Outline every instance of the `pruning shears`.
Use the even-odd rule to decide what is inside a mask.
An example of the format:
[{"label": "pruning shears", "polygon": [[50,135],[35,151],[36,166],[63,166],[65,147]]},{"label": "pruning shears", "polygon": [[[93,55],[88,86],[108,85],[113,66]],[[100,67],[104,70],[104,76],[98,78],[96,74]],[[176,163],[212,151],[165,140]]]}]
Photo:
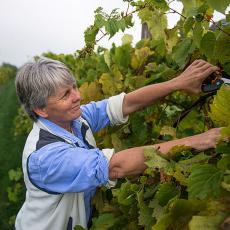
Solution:
[{"label": "pruning shears", "polygon": [[224,84],[230,85],[230,75],[224,72],[218,74],[217,73],[213,73],[207,78],[205,80],[202,84],[201,88],[203,93],[212,92],[213,92],[219,89],[220,89],[221,85]]}]

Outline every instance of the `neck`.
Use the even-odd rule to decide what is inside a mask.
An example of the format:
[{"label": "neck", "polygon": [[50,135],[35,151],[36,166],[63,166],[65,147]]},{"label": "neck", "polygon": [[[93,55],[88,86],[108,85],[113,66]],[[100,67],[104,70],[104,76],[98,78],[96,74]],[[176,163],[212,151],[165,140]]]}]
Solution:
[{"label": "neck", "polygon": [[72,122],[66,122],[66,123],[55,121],[54,121],[50,119],[50,121],[51,121],[57,125],[63,128],[69,132],[72,132],[71,123]]},{"label": "neck", "polygon": [[69,132],[72,132],[71,124],[69,122],[68,124],[65,124],[63,125],[64,124],[60,125],[60,126]]}]

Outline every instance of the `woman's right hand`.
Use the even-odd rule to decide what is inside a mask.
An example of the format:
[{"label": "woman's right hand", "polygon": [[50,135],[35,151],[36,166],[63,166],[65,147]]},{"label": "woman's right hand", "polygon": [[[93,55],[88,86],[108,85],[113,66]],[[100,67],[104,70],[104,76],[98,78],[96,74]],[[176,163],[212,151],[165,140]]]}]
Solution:
[{"label": "woman's right hand", "polygon": [[201,87],[202,83],[211,73],[219,71],[219,67],[213,65],[204,60],[200,59],[196,60],[191,64],[177,77],[171,80],[178,82],[177,83],[179,91],[180,90],[182,90],[188,93],[197,94],[201,92]]}]

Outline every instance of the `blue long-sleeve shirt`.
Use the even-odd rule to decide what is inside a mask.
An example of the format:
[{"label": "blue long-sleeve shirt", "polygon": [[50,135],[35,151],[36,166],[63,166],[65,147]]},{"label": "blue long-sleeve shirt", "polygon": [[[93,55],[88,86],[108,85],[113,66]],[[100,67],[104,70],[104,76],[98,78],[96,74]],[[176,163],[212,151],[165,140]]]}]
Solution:
[{"label": "blue long-sleeve shirt", "polygon": [[[97,148],[91,148],[85,139],[84,134],[82,131],[82,124],[79,119],[74,120],[72,123],[73,134],[59,126],[48,120],[40,117],[39,120],[55,135],[69,141],[75,145],[61,141],[50,142],[44,139],[37,143],[38,149],[32,153],[28,159],[28,171],[31,182],[41,189],[50,193],[61,193],[84,192],[84,196],[87,220],[89,219],[90,213],[90,202],[91,198],[95,193],[96,187],[104,185],[108,182],[108,161],[101,150]],[[107,100],[105,100],[98,102],[93,102],[87,105],[81,106],[82,116],[88,123],[93,133],[96,132],[110,124],[109,118],[106,112]]]}]

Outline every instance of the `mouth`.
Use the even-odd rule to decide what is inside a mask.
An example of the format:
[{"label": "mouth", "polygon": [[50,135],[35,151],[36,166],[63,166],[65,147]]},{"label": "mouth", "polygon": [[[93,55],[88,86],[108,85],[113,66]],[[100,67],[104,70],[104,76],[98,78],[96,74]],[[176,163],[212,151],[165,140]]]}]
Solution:
[{"label": "mouth", "polygon": [[74,105],[76,106],[72,107],[72,110],[79,110],[80,109],[80,105]]}]

